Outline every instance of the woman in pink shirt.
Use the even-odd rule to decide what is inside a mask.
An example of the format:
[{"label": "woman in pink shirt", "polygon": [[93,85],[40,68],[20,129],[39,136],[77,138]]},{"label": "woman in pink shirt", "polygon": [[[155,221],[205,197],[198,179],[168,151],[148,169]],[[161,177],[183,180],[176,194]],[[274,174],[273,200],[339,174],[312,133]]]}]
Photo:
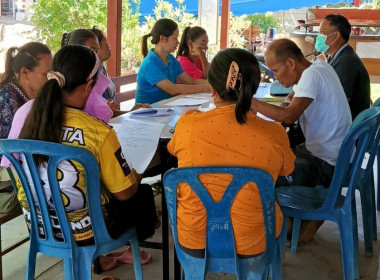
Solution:
[{"label": "woman in pink shirt", "polygon": [[181,65],[184,71],[190,76],[195,79],[207,79],[207,74],[209,66],[209,62],[207,61],[206,52],[208,48],[208,36],[205,29],[196,25],[195,27],[186,27],[183,32],[177,54],[177,59]]}]

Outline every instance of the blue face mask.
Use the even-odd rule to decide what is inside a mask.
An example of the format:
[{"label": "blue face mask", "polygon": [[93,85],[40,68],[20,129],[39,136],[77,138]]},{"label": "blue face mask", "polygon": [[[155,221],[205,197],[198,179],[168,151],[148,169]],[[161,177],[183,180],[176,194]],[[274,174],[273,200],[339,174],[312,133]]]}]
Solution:
[{"label": "blue face mask", "polygon": [[329,36],[335,33],[335,31],[327,36],[328,35],[318,34],[316,38],[315,48],[320,52],[324,53],[329,49],[329,45],[328,45],[325,43],[328,36]]}]

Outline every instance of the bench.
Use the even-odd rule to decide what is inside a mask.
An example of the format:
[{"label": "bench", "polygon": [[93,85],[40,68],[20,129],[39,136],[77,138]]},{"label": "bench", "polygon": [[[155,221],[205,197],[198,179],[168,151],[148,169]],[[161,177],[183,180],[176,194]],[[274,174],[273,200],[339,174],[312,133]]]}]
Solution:
[{"label": "bench", "polygon": [[120,76],[111,78],[112,82],[115,84],[116,88],[116,94],[115,98],[117,103],[120,103],[124,101],[130,100],[135,98],[135,94],[136,90],[134,89],[121,92],[120,91],[120,87],[122,86],[131,84],[136,83],[137,74],[129,74],[131,75]]},{"label": "bench", "polygon": [[8,247],[6,247],[3,251],[1,241],[1,226],[5,223],[21,215],[22,215],[22,213],[21,209],[17,211],[12,213],[4,214],[0,214],[0,280],[3,279],[2,259],[3,256],[18,247],[23,244],[29,240],[29,236],[24,238]]}]

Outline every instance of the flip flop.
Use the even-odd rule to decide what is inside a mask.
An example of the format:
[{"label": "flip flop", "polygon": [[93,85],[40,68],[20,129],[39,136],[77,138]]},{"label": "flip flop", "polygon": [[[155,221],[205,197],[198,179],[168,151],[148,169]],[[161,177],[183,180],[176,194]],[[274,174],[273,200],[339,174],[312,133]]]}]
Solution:
[{"label": "flip flop", "polygon": [[[117,265],[117,260],[113,259],[115,258],[110,258],[106,256],[101,255],[99,258],[100,272],[107,271],[112,269],[116,267]],[[94,266],[95,265],[92,265],[92,269]]]},{"label": "flip flop", "polygon": [[[114,259],[119,263],[129,264],[133,264],[133,258],[132,254],[131,247],[128,247],[127,249],[123,251],[113,252],[106,255],[106,256]],[[141,251],[140,254],[140,260],[141,264],[148,264],[150,261],[151,263],[152,256],[144,251]]]},{"label": "flip flop", "polygon": [[100,279],[101,280],[120,280],[120,278],[115,276],[105,276]]}]

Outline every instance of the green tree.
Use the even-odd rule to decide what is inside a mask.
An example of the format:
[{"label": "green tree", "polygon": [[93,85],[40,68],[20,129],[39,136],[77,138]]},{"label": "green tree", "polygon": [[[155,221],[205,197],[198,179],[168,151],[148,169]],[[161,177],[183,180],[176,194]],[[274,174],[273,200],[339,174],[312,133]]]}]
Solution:
[{"label": "green tree", "polygon": [[280,28],[279,21],[272,13],[260,14],[256,13],[248,16],[247,17],[251,22],[252,25],[259,25],[260,27],[260,32],[262,33],[266,33],[268,28]]},{"label": "green tree", "polygon": [[60,47],[61,35],[66,32],[70,32],[75,29],[80,28],[90,28],[95,25],[104,31],[106,27],[107,7],[107,0],[94,0],[90,1],[72,0],[67,0],[63,1],[59,0],[39,0],[32,6],[35,12],[31,19],[34,24],[37,31],[37,39],[47,44],[53,51],[57,51]]}]

